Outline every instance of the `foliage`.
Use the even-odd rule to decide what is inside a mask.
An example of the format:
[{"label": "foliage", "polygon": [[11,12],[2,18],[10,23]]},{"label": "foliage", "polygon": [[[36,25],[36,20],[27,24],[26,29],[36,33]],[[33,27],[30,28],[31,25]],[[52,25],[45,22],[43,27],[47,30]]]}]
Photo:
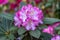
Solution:
[{"label": "foliage", "polygon": [[[38,4],[35,3],[34,0],[32,0],[32,2],[29,1],[29,2],[26,2],[26,1],[22,1],[19,3],[19,6],[18,5],[16,5],[17,7],[15,7],[13,5],[14,9],[12,9],[12,10],[10,9],[10,4],[12,2],[12,0],[11,0],[11,2],[8,3],[6,4],[1,6],[1,4],[0,4],[0,40],[17,40],[17,38],[21,40],[30,40],[31,39],[31,40],[35,40],[36,39],[36,40],[51,40],[51,38],[54,36],[48,33],[42,32],[43,29],[47,28],[49,25],[53,26],[53,24],[55,24],[55,23],[60,23],[60,11],[59,11],[60,10],[59,5],[60,3],[59,3],[59,0],[57,1],[56,0],[48,0],[46,1],[46,0]],[[26,29],[21,26],[21,27],[19,28],[18,27],[14,25],[14,16],[16,15],[14,13],[16,13],[16,11],[20,10],[22,8],[22,6],[27,5],[27,4],[32,4],[33,6],[36,6],[39,7],[41,10],[43,10],[43,13],[44,13],[44,19],[43,19],[43,24],[42,25],[40,23],[36,29],[32,31],[32,30],[27,31]],[[53,27],[54,30],[54,35],[58,34],[57,35],[60,35],[60,24],[56,27],[55,28]],[[4,6],[7,6],[7,8],[4,8]],[[55,7],[53,7],[53,4],[56,4],[54,5]],[[14,3],[15,1],[13,1]],[[46,11],[48,11],[47,13]],[[53,10],[53,9],[55,9]],[[10,0],[9,0],[10,1]],[[30,3],[29,2],[30,2]],[[18,4],[18,3],[17,3]],[[53,7],[53,8],[52,7]],[[13,14],[12,14],[13,13]]]}]

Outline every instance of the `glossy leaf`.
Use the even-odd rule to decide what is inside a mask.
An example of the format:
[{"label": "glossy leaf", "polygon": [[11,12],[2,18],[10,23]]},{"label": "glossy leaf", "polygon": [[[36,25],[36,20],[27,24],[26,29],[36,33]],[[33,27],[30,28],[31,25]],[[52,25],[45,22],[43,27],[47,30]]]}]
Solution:
[{"label": "glossy leaf", "polygon": [[60,20],[60,19],[54,18],[44,18],[44,24],[52,24],[56,22],[59,22]]},{"label": "glossy leaf", "polygon": [[15,38],[13,34],[10,34],[9,37],[10,40],[14,40],[14,38]]},{"label": "glossy leaf", "polygon": [[16,32],[18,28],[14,26],[13,26],[9,29],[12,33]]},{"label": "glossy leaf", "polygon": [[60,25],[56,27],[55,30],[60,30]]},{"label": "glossy leaf", "polygon": [[60,31],[58,31],[58,34],[60,34]]},{"label": "glossy leaf", "polygon": [[41,34],[42,33],[38,30],[34,30],[36,31],[31,31],[29,32],[31,36],[36,37],[34,38],[39,38]]},{"label": "glossy leaf", "polygon": [[45,6],[45,8],[48,8],[52,6],[52,4],[50,3],[46,3]]},{"label": "glossy leaf", "polygon": [[3,17],[9,20],[13,20],[13,14],[2,13],[1,12],[0,17]]},{"label": "glossy leaf", "polygon": [[51,40],[52,37],[53,36],[47,33],[42,33],[41,35],[43,40]]},{"label": "glossy leaf", "polygon": [[18,34],[21,35],[27,31],[22,27],[20,27],[18,31]]},{"label": "glossy leaf", "polygon": [[6,37],[0,37],[0,40],[7,40]]},{"label": "glossy leaf", "polygon": [[48,2],[52,2],[51,3],[55,1],[56,0],[48,0]]}]

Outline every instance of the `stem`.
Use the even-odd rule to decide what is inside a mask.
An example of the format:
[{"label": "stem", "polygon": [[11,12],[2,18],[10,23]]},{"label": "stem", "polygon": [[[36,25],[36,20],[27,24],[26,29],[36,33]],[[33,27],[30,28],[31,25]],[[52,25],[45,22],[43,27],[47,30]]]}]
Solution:
[{"label": "stem", "polygon": [[31,40],[33,40],[32,36],[31,35]]}]

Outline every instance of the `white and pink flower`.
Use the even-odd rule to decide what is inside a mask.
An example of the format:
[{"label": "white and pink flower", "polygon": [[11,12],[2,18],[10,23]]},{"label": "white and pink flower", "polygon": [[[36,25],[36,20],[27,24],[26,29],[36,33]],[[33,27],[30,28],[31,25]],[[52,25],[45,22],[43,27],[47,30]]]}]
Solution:
[{"label": "white and pink flower", "polygon": [[57,35],[52,38],[50,39],[53,40],[60,40],[60,35]]},{"label": "white and pink flower", "polygon": [[43,14],[42,10],[41,10],[38,8],[34,6],[34,8],[32,5],[28,4],[27,6],[23,6],[22,9],[17,12],[14,17],[15,25],[19,27],[20,27],[20,25],[24,26],[27,30],[35,30],[37,25],[39,24],[37,23],[43,24],[43,20],[42,22],[43,18]]}]

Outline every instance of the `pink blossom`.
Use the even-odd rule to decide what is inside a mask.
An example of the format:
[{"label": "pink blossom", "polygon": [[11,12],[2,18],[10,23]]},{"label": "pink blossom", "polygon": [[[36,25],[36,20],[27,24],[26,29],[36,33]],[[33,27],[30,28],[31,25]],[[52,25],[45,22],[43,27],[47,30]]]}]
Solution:
[{"label": "pink blossom", "polygon": [[53,40],[60,40],[60,35],[57,35],[52,38],[50,39]]},{"label": "pink blossom", "polygon": [[54,35],[54,30],[52,26],[51,25],[46,28],[44,30],[43,28],[43,32],[48,33],[52,35]]},{"label": "pink blossom", "polygon": [[48,25],[48,27],[44,29],[43,28],[43,32],[48,33],[54,36],[54,28],[55,28],[60,25],[60,22],[57,22],[51,25]]},{"label": "pink blossom", "polygon": [[32,5],[28,4],[27,6],[23,6],[21,10],[20,10],[16,13],[14,18],[15,24],[16,26],[20,27],[20,25],[24,26],[27,30],[35,30],[37,25],[39,24],[37,23],[43,24],[43,20],[42,22],[43,18],[43,14],[42,10],[41,10],[38,8],[34,6],[34,8]]},{"label": "pink blossom", "polygon": [[60,25],[60,22],[57,22],[53,24],[52,27],[55,28]]},{"label": "pink blossom", "polygon": [[4,4],[8,3],[8,0],[0,0],[0,5],[4,5]]},{"label": "pink blossom", "polygon": [[38,4],[42,2],[44,0],[34,0],[36,4]]}]

